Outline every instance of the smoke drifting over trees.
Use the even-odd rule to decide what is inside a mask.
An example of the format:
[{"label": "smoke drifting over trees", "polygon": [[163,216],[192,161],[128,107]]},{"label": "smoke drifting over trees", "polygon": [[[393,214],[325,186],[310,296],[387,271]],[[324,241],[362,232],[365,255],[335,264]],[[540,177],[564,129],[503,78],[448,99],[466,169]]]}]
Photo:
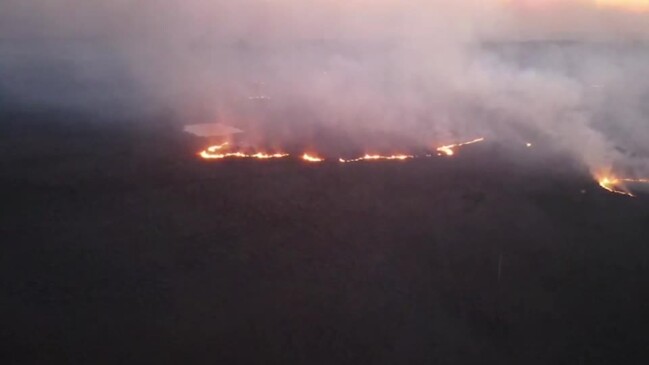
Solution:
[{"label": "smoke drifting over trees", "polygon": [[[370,147],[367,131],[401,135],[422,146],[476,136],[515,142],[542,139],[585,163],[592,170],[615,168],[641,175],[648,171],[649,111],[645,105],[649,95],[649,15],[635,6],[599,6],[593,1],[413,1],[379,0],[333,1],[245,0],[241,1],[165,0],[90,2],[77,0],[35,1],[4,0],[1,14],[0,100],[21,105],[69,108],[102,113],[138,114],[167,109],[186,123],[217,121],[281,129],[288,135],[315,126],[334,130]],[[263,109],[250,107],[263,102]]]}]

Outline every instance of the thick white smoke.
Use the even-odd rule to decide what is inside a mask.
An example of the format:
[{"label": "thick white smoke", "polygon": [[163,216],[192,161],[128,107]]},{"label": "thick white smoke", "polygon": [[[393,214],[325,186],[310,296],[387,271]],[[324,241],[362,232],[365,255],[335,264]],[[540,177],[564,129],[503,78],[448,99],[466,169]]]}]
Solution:
[{"label": "thick white smoke", "polygon": [[[649,95],[649,45],[649,15],[619,7],[598,7],[595,2],[577,1],[432,0],[407,2],[392,0],[311,1],[271,0],[161,0],[94,2],[75,0],[54,0],[47,2],[4,0],[0,17],[0,32],[4,37],[0,90],[14,101],[83,107],[135,104],[144,110],[169,109],[189,122],[222,121],[248,128],[261,126],[299,135],[300,128],[331,128],[358,141],[375,132],[400,135],[422,146],[477,135],[514,140],[536,136],[552,141],[595,170],[621,164],[638,172],[646,171],[649,110],[644,106]],[[253,106],[262,96],[265,104],[262,110]]]}]

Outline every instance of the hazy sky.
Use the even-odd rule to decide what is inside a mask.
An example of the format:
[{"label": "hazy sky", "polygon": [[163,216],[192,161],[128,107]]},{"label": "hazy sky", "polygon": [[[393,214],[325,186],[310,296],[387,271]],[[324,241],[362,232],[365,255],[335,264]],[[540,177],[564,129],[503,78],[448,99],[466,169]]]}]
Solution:
[{"label": "hazy sky", "polygon": [[422,0],[407,1],[389,0],[301,0],[122,0],[100,1],[70,0],[1,0],[0,33],[3,37],[118,37],[151,36],[162,31],[180,29],[185,35],[221,37],[337,37],[341,36],[370,37],[402,34],[406,32],[428,31],[425,26],[433,21],[444,21],[444,26],[475,30],[503,37],[544,37],[570,34],[574,35],[603,37],[624,35],[645,36],[649,33],[649,0],[462,0],[458,1]]}]

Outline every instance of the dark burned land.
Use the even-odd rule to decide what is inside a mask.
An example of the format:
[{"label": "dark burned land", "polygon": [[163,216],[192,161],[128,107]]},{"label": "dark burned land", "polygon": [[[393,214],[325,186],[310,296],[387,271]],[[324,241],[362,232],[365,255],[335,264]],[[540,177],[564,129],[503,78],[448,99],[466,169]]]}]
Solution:
[{"label": "dark burned land", "polygon": [[66,116],[5,114],[0,135],[2,207],[0,225],[3,252],[0,256],[1,360],[2,364],[251,363],[357,364],[432,363],[567,364],[643,364],[649,348],[646,321],[649,315],[649,201],[646,195],[635,199],[613,195],[599,188],[585,172],[557,154],[487,143],[462,150],[456,157],[382,163],[307,165],[298,161],[247,161],[204,163],[193,155],[203,142],[182,134],[173,125],[77,123]]}]

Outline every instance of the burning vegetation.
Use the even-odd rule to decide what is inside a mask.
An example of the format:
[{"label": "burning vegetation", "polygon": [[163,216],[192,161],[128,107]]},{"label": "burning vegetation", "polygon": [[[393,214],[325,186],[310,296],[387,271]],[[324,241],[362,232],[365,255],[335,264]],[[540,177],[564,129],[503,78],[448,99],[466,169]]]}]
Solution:
[{"label": "burning vegetation", "polygon": [[233,152],[224,152],[223,150],[229,146],[228,142],[220,144],[211,146],[204,150],[199,153],[200,157],[206,160],[219,160],[231,158],[240,158],[259,159],[263,160],[270,159],[275,159],[284,158],[289,156],[289,154],[281,153],[272,153],[260,152],[248,153],[239,151]]},{"label": "burning vegetation", "polygon": [[304,153],[302,157],[303,160],[308,162],[312,162],[316,163],[325,161],[324,159],[316,156],[311,155],[307,153]]},{"label": "burning vegetation", "polygon": [[[257,151],[249,152],[238,150],[231,150],[231,146],[229,142],[225,142],[220,144],[210,146],[198,153],[198,156],[205,160],[250,159],[264,160],[290,158],[290,153],[278,152],[270,153]],[[636,197],[627,186],[629,184],[649,184],[649,179],[640,178],[636,179],[632,178],[620,178],[608,173],[600,173],[594,176],[600,187],[612,193],[632,197]],[[346,158],[340,157],[335,160],[344,164],[369,161],[401,161],[434,156],[434,154],[419,155],[409,154],[392,154],[388,155],[376,154],[366,154],[362,156],[354,158]],[[480,137],[469,141],[441,146],[436,148],[437,156],[455,156],[457,148],[485,141],[485,137]],[[298,159],[310,163],[321,163],[326,161],[325,158],[311,152],[305,152]],[[533,146],[530,142],[524,145],[529,148]]]},{"label": "burning vegetation", "polygon": [[635,197],[635,193],[634,195],[627,186],[629,184],[649,184],[649,179],[618,178],[610,175],[603,175],[597,178],[599,185],[606,190],[613,193],[627,196],[631,197]]},{"label": "burning vegetation", "polygon": [[411,155],[400,154],[396,155],[379,155],[373,154],[375,155],[366,154],[364,156],[352,159],[347,159],[339,158],[339,162],[343,163],[347,163],[365,161],[389,160],[403,160],[412,159],[417,156]]},{"label": "burning vegetation", "polygon": [[598,178],[598,182],[601,187],[606,190],[613,193],[634,197],[634,195],[623,185],[623,181],[617,178],[609,176]]},{"label": "burning vegetation", "polygon": [[448,156],[453,156],[455,153],[455,149],[459,147],[477,143],[485,141],[483,137],[480,138],[477,138],[473,140],[461,143],[453,144],[442,146],[437,148],[437,152],[441,154],[444,154]]},{"label": "burning vegetation", "polygon": [[[258,152],[250,153],[242,151],[232,150],[228,141],[220,144],[210,146],[198,153],[201,158],[207,160],[218,160],[242,158],[259,159],[272,159],[285,158],[290,156],[290,154],[281,152],[277,153]],[[421,156],[410,154],[367,154],[354,158],[346,158],[340,157],[336,160],[341,163],[349,163],[367,161],[400,161],[424,157],[431,157],[431,154]],[[437,148],[438,153],[440,156],[442,151],[446,156],[453,156],[456,148],[484,141],[484,138],[478,138],[471,141],[447,145]],[[315,163],[324,162],[325,158],[319,156],[313,153],[306,152],[299,157],[304,161]]]}]

